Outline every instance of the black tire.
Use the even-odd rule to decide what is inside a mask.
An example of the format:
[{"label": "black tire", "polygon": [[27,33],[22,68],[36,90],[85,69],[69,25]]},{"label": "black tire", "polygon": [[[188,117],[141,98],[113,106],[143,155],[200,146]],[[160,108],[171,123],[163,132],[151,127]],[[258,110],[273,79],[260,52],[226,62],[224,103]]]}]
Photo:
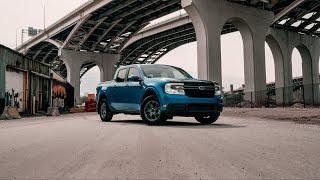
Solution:
[{"label": "black tire", "polygon": [[214,114],[206,115],[199,115],[195,116],[195,119],[202,124],[207,125],[211,124],[217,121],[220,116],[220,113],[212,113]]},{"label": "black tire", "polygon": [[160,104],[157,98],[157,97],[152,95],[145,98],[141,106],[141,116],[144,122],[149,125],[158,125],[164,123],[166,120],[165,116],[161,113],[160,108]]},{"label": "black tire", "polygon": [[99,111],[100,119],[104,122],[109,122],[111,121],[113,117],[113,113],[110,111],[109,106],[106,99],[102,99],[101,101],[100,99],[99,106]]}]

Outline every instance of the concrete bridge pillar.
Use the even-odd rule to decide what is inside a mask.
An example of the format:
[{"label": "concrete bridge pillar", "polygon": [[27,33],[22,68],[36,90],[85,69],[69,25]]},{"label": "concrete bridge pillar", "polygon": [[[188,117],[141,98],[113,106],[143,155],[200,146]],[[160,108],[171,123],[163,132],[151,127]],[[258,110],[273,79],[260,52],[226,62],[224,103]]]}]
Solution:
[{"label": "concrete bridge pillar", "polygon": [[120,55],[116,54],[100,54],[98,58],[97,57],[95,63],[97,64],[100,69],[100,74],[101,72],[100,79],[103,82],[112,80],[114,76],[114,74],[116,70],[115,64],[120,60]]},{"label": "concrete bridge pillar", "polygon": [[[5,93],[6,89],[5,85],[6,67],[6,61],[3,57],[3,55],[0,55],[0,115],[1,115],[5,106]],[[0,54],[3,54],[1,51]]]},{"label": "concrete bridge pillar", "polygon": [[271,50],[274,58],[275,72],[275,77],[276,99],[276,103],[279,105],[291,105],[293,100],[292,77],[291,52],[288,47],[288,41],[286,31],[272,28],[271,27],[268,34],[266,37],[266,42],[268,43]]},{"label": "concrete bridge pillar", "polygon": [[320,39],[318,38],[313,37],[313,42],[310,48],[311,55],[312,59],[312,73],[313,89],[314,99],[313,104],[316,105],[320,105],[320,79],[319,75],[320,73],[319,69],[320,57]]},{"label": "concrete bridge pillar", "polygon": [[74,88],[74,104],[77,105],[80,103],[80,70],[83,63],[82,59],[78,59],[77,52],[62,49],[61,51],[60,49],[60,57],[63,61],[66,67],[67,71],[67,80]]},{"label": "concrete bridge pillar", "polygon": [[[285,104],[289,105],[293,103],[292,72],[292,57],[293,49],[297,48],[302,58],[302,67],[303,77],[304,93],[303,98],[307,105],[320,105],[319,94],[319,58],[320,40],[317,38],[312,36],[299,34],[294,32],[292,32],[276,29],[271,28],[267,37],[267,43],[271,36],[279,45],[278,49],[281,51],[282,55],[283,63],[282,67],[280,61],[279,56],[274,53],[276,73],[276,87],[280,89],[284,87],[282,92]],[[276,46],[272,45],[270,47],[273,52]],[[281,92],[277,92],[275,93],[280,94]]]},{"label": "concrete bridge pillar", "polygon": [[[192,21],[196,31],[198,47],[198,66],[199,78],[217,81],[222,85],[221,60],[221,45],[220,40],[223,27],[226,23],[231,23],[237,27],[242,36],[244,45],[245,85],[246,99],[252,101],[259,105],[265,105],[266,82],[265,59],[265,37],[274,16],[271,12],[259,10],[259,9],[248,7],[222,0],[207,1],[201,0],[181,0],[183,8],[187,11]],[[232,53],[233,49],[230,49],[230,53]]]},{"label": "concrete bridge pillar", "polygon": [[5,95],[5,90],[6,92],[5,86],[5,82],[6,66],[6,61],[1,54],[0,59],[0,101],[4,101]]},{"label": "concrete bridge pillar", "polygon": [[75,105],[78,105],[80,102],[80,71],[82,67],[85,63],[93,63],[97,65],[100,69],[100,81],[107,81],[113,79],[113,77],[115,70],[114,66],[117,61],[119,60],[120,56],[121,55],[113,54],[98,53],[90,52],[73,51],[71,50],[61,49],[59,53],[59,54],[61,58],[65,64],[67,69],[67,81],[74,87]]},{"label": "concrete bridge pillar", "polygon": [[300,34],[292,32],[286,32],[288,39],[288,47],[291,52],[290,56],[294,48],[297,48],[301,56],[302,60],[302,70],[304,90],[304,100],[307,105],[320,105],[320,93],[319,82],[320,84],[319,73],[320,42],[319,38],[313,36]]}]

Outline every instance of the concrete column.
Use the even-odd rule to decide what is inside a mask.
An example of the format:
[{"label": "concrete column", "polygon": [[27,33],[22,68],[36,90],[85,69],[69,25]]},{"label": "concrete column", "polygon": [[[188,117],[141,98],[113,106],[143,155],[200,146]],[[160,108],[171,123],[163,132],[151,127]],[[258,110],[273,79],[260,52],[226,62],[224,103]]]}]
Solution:
[{"label": "concrete column", "polygon": [[222,82],[221,67],[221,50],[220,35],[225,23],[232,23],[237,27],[241,34],[244,42],[245,78],[246,92],[250,92],[249,99],[258,104],[264,105],[266,85],[264,44],[266,35],[274,16],[271,12],[259,10],[259,9],[248,7],[222,0],[207,1],[201,0],[182,0],[182,6],[188,13],[193,23],[197,34],[198,50],[198,65],[199,77],[203,79],[215,80],[220,83]]},{"label": "concrete column", "polygon": [[313,89],[314,99],[313,104],[316,105],[320,105],[320,80],[319,76],[320,72],[319,70],[320,52],[320,39],[318,38],[313,37],[314,40],[311,46],[310,45],[310,49],[312,60],[312,65],[311,63],[312,73]]},{"label": "concrete column", "polygon": [[304,98],[305,102],[307,105],[311,105],[314,104],[313,82],[313,78],[312,58],[310,53],[307,48],[303,45],[296,46],[299,51],[302,58],[302,72],[303,76],[304,94]]},{"label": "concrete column", "polygon": [[[318,104],[319,100],[319,86],[314,85],[319,81],[319,75],[317,74],[319,66],[317,65],[319,62],[319,47],[320,47],[318,38],[310,36],[282,30],[270,28],[269,34],[275,38],[279,44],[283,55],[283,64],[284,90],[284,100],[286,104],[291,105],[293,99],[292,96],[293,91],[292,86],[292,53],[294,48],[298,49],[301,55],[302,59],[303,78],[304,90],[304,97],[306,105]],[[278,71],[276,66],[276,82],[281,76],[281,71]],[[272,49],[272,46],[269,47]]]},{"label": "concrete column", "polygon": [[101,72],[100,76],[100,80],[103,81],[107,81],[112,79],[115,71],[114,64],[119,60],[120,56],[121,55],[111,54],[100,53],[88,52],[74,51],[63,49],[61,49],[59,53],[60,56],[64,62],[67,68],[67,80],[74,88],[75,101],[75,105],[79,104],[80,102],[80,71],[83,64],[88,63],[94,63],[99,67]]},{"label": "concrete column", "polygon": [[74,101],[75,105],[79,105],[80,103],[80,87],[81,83],[80,78],[80,68],[82,67],[77,65],[79,64],[73,64],[69,66],[68,71],[67,80],[74,88]]},{"label": "concrete column", "polygon": [[98,66],[100,69],[100,74],[101,72],[100,79],[102,82],[109,81],[113,79],[116,68],[115,65],[120,59],[120,55],[116,54],[102,54],[99,59],[95,62]]},{"label": "concrete column", "polygon": [[284,76],[284,63],[282,51],[280,46],[273,36],[269,35],[266,38],[266,42],[267,42],[272,52],[274,60],[275,75],[275,79],[276,97],[276,103],[280,105],[284,103]]},{"label": "concrete column", "polygon": [[[284,105],[291,105],[293,101],[293,89],[292,84],[293,86],[292,77],[292,70],[291,55],[289,55],[288,47],[287,49],[286,47],[286,52],[284,58],[284,67],[283,65],[284,73],[283,72],[284,80],[283,93],[284,99]],[[276,78],[281,75],[279,74]]]},{"label": "concrete column", "polygon": [[265,105],[266,95],[266,80],[265,57],[265,38],[264,34],[258,35],[260,34],[253,34],[251,42],[250,37],[243,37],[244,45],[244,56],[245,78],[245,87],[246,85],[245,91],[247,100],[253,101],[256,105],[260,106],[261,105]]},{"label": "concrete column", "polygon": [[[2,113],[5,105],[5,82],[6,62],[3,55],[1,55],[0,56],[0,117]],[[0,53],[1,54],[1,51]]]},{"label": "concrete column", "polygon": [[266,42],[268,43],[271,50],[274,58],[275,71],[276,103],[279,105],[291,105],[292,101],[293,92],[292,89],[292,75],[291,56],[291,52],[288,47],[288,40],[286,31],[272,28],[270,28],[270,30],[266,38]]},{"label": "concrete column", "polygon": [[0,56],[0,99],[4,99],[5,97],[5,78],[6,66],[6,62],[4,58],[4,56]]},{"label": "concrete column", "polygon": [[[182,0],[182,5],[189,15],[195,28],[197,40],[198,70],[198,79],[210,80],[215,81],[222,85],[221,59],[221,44],[220,40],[221,28],[221,24],[216,17],[218,16],[217,12],[213,9],[205,13],[200,11],[206,11],[208,10],[202,6],[206,6],[207,1],[200,3],[197,1],[193,2],[192,0]],[[216,13],[213,15],[209,13],[209,12]],[[202,8],[201,10],[197,8]]]},{"label": "concrete column", "polygon": [[[314,80],[313,78],[314,83],[313,81],[314,87],[313,85],[314,90],[313,88],[314,94],[314,105],[320,106],[320,82],[319,73],[320,75],[319,68],[319,56],[314,59],[313,68],[313,72]],[[317,49],[320,49],[320,45],[319,48]]]}]

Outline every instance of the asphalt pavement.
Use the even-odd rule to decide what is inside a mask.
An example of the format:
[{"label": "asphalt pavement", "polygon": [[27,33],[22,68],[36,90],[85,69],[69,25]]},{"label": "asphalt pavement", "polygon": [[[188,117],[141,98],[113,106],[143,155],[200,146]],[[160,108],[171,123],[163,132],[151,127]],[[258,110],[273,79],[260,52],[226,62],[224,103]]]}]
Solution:
[{"label": "asphalt pavement", "polygon": [[152,179],[179,179],[183,180],[190,179],[320,179],[320,125],[295,123],[246,117],[221,117],[215,125],[200,125],[192,118],[176,118],[161,126],[148,126],[143,123],[139,116],[131,116],[119,115],[114,117],[114,121],[109,123],[101,122],[95,112],[85,114],[71,114],[58,117],[48,117],[26,118],[21,120],[5,121],[0,121],[0,179]]}]

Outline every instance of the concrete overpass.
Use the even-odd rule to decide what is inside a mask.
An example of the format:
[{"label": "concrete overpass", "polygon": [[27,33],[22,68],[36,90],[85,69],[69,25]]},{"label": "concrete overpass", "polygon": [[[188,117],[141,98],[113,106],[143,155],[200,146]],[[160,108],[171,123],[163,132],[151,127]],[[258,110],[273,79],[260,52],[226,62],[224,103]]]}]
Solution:
[{"label": "concrete overpass", "polygon": [[[220,38],[221,34],[239,30],[244,40],[245,68],[245,77],[246,91],[262,91],[266,89],[265,83],[264,42],[268,42],[275,58],[277,86],[281,87],[290,86],[291,80],[291,52],[294,47],[298,48],[304,60],[303,71],[305,84],[314,84],[319,82],[319,77],[315,75],[319,70],[319,30],[320,4],[319,0],[245,0],[223,0],[211,1],[189,0],[158,0],[146,1],[134,0],[126,1],[96,0],[87,3],[51,26],[41,34],[27,42],[18,48],[19,52],[23,52],[30,58],[52,64],[55,70],[61,72],[76,89],[76,97],[80,92],[80,76],[93,66],[98,65],[102,71],[101,80],[111,79],[115,65],[119,65],[135,63],[154,63],[167,52],[183,44],[198,40],[198,56],[199,78],[222,82],[221,71],[221,61]],[[150,21],[184,8],[190,16],[185,16],[175,19],[144,29]],[[309,100],[319,102],[319,89],[311,88]],[[279,92],[284,96],[286,101],[290,102],[290,92]],[[257,102],[263,101],[258,94],[251,97]]]},{"label": "concrete overpass", "polygon": [[[102,73],[100,78],[104,81],[112,78],[114,66],[119,57],[120,50],[133,35],[147,25],[151,21],[167,14],[181,9],[181,4],[180,0],[152,0],[148,1],[134,0],[91,0],[75,10],[49,27],[42,33],[31,39],[16,49],[30,58],[40,61],[52,64],[54,69],[64,75],[75,88],[76,101],[79,102],[80,90],[80,72],[83,73],[94,64],[99,66]],[[83,58],[75,60],[74,57],[78,57],[84,54],[87,54]]]}]

